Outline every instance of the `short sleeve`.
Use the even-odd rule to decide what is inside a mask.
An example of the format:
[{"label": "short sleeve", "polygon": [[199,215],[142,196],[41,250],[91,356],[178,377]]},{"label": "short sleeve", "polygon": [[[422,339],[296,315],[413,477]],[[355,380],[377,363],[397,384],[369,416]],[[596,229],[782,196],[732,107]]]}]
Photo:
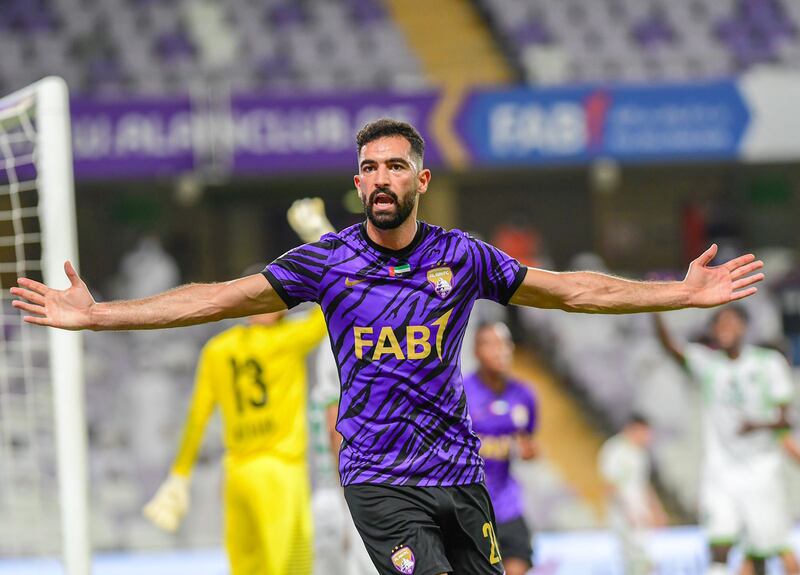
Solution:
[{"label": "short sleeve", "polygon": [[619,450],[613,437],[605,443],[600,450],[599,459],[599,471],[604,480],[611,484],[616,485],[621,482],[624,476],[624,466],[619,456]]},{"label": "short sleeve", "polygon": [[284,302],[290,309],[305,301],[318,301],[321,281],[326,271],[328,258],[331,247],[330,241],[322,241],[303,245],[287,252],[266,266],[262,273],[266,278]]},{"label": "short sleeve", "polygon": [[707,373],[712,368],[714,352],[706,346],[701,344],[687,344],[684,349],[683,352],[686,363],[686,368],[690,375],[695,379],[702,380]]},{"label": "short sleeve", "polygon": [[768,383],[770,387],[770,400],[772,404],[777,406],[790,404],[792,402],[794,393],[792,373],[789,365],[785,358],[778,352],[770,352],[770,366]]},{"label": "short sleeve", "polygon": [[501,250],[471,236],[467,235],[478,291],[478,298],[488,299],[506,306],[524,279],[527,269],[516,260]]}]

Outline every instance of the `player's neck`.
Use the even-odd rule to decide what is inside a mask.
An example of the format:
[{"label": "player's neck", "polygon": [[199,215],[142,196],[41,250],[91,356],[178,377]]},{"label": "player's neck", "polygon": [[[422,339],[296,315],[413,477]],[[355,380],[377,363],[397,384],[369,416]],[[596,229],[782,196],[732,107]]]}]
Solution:
[{"label": "player's neck", "polygon": [[389,229],[380,229],[373,225],[371,221],[367,220],[366,225],[367,236],[375,243],[387,249],[397,251],[405,248],[412,243],[417,232],[417,227],[416,212],[414,212],[401,224],[397,228]]},{"label": "player's neck", "polygon": [[742,345],[738,345],[731,348],[724,350],[724,353],[732,360],[737,360],[741,356],[742,350]]},{"label": "player's neck", "polygon": [[505,391],[507,384],[506,376],[501,373],[480,369],[478,373],[480,378],[489,390],[497,394],[501,394]]}]

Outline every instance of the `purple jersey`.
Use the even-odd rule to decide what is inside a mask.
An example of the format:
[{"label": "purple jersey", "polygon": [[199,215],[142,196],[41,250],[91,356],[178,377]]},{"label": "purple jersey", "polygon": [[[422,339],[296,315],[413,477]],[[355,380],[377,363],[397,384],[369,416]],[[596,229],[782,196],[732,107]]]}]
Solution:
[{"label": "purple jersey", "polygon": [[498,395],[487,387],[476,373],[465,378],[464,385],[468,399],[469,412],[473,422],[473,430],[480,437],[481,443],[480,453],[485,462],[486,483],[495,511],[497,523],[502,523],[521,517],[523,509],[520,487],[510,474],[510,457],[515,436],[520,433],[533,433],[536,423],[536,405],[533,393],[525,384],[509,380],[503,393]]},{"label": "purple jersey", "polygon": [[483,465],[478,453],[479,441],[472,432],[460,370],[460,351],[467,321],[475,300],[482,297],[506,304],[524,278],[526,269],[503,252],[458,230],[449,231],[419,221],[417,233],[409,246],[399,251],[385,249],[368,238],[364,224],[358,224],[289,251],[266,267],[264,274],[289,308],[303,301],[318,301],[326,317],[331,344],[336,357],[342,390],[337,428],[344,438],[340,452],[340,474],[343,485],[366,483],[430,486],[463,485],[483,480]]}]

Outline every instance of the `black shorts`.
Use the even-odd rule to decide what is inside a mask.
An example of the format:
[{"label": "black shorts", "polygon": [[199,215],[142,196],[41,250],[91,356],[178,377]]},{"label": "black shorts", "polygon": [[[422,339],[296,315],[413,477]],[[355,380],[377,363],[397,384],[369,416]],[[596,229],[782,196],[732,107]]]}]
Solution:
[{"label": "black shorts", "polygon": [[498,542],[504,558],[507,559],[513,558],[526,561],[531,567],[533,552],[531,542],[531,533],[529,528],[522,516],[518,518],[497,524],[497,534]]},{"label": "black shorts", "polygon": [[442,573],[477,575],[503,575],[503,568],[494,527],[494,512],[485,486],[481,483],[463,486],[443,487],[420,487],[360,484],[344,487],[344,494],[356,527],[380,575],[436,575]]}]

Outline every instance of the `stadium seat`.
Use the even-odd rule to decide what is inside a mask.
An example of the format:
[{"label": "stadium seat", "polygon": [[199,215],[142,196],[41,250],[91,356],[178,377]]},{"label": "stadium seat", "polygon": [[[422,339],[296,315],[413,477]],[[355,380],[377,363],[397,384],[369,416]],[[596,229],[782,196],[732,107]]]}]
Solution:
[{"label": "stadium seat", "polygon": [[[165,3],[148,0],[9,0],[0,14],[1,45],[15,46],[4,51],[0,66],[0,85],[11,89],[31,82],[46,73],[58,73],[67,78],[74,94],[112,94],[120,92],[147,94],[188,92],[190,76],[208,82],[222,82],[234,90],[281,88],[288,89],[374,88],[387,87],[398,81],[415,87],[425,83],[418,64],[381,0],[309,0],[304,2],[232,0],[223,4],[185,1]],[[362,54],[371,54],[367,67]],[[355,26],[361,31],[356,36],[351,32]]]},{"label": "stadium seat", "polygon": [[800,43],[797,31],[800,20],[800,5],[792,0],[722,0],[713,2],[694,0],[535,0],[480,0],[496,33],[505,44],[529,83],[551,82],[560,76],[542,74],[540,61],[533,55],[539,48],[552,53],[554,47],[562,48],[567,62],[565,80],[575,82],[705,79],[735,74],[756,66],[769,65],[790,66],[796,63],[796,48]]}]

